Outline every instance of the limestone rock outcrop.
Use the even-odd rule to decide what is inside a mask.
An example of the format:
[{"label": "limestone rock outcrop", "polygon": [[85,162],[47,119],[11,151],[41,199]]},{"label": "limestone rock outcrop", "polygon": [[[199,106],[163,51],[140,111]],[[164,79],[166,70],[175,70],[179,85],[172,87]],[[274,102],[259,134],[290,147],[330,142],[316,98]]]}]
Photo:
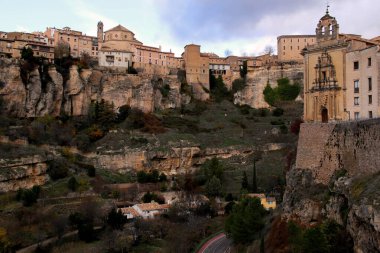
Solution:
[{"label": "limestone rock outcrop", "polygon": [[[4,102],[3,109],[8,115],[19,117],[38,117],[46,115],[58,116],[62,113],[71,116],[78,116],[87,115],[91,101],[97,101],[104,100],[113,104],[116,109],[124,105],[139,109],[147,113],[154,111],[154,109],[159,109],[176,108],[190,102],[188,97],[180,93],[181,85],[176,76],[166,76],[161,78],[162,83],[160,87],[155,85],[153,81],[158,78],[150,75],[130,75],[124,72],[113,72],[106,69],[83,69],[79,70],[77,65],[72,65],[68,70],[64,78],[53,66],[47,67],[42,65],[39,70],[36,66],[32,71],[23,69],[25,62],[12,59],[0,59],[0,96]],[[166,85],[170,88],[168,95],[164,97],[161,93],[159,88]],[[22,79],[22,72],[25,74]]]},{"label": "limestone rock outcrop", "polygon": [[40,154],[30,155],[20,157],[6,158],[0,158],[0,192],[15,191],[19,189],[31,188],[36,185],[42,185],[46,183],[49,179],[46,173],[47,169],[47,159],[46,155]]},{"label": "limestone rock outcrop", "polygon": [[297,160],[295,166],[287,173],[287,185],[283,200],[284,219],[296,219],[307,226],[325,219],[330,219],[345,227],[353,239],[355,253],[380,252],[380,171],[378,151],[380,147],[380,119],[363,121],[342,123],[316,124],[302,124],[298,146]]},{"label": "limestone rock outcrop", "polygon": [[267,108],[270,106],[265,102],[263,92],[268,83],[270,84],[272,88],[276,87],[278,79],[287,77],[292,82],[297,82],[303,85],[303,65],[287,65],[283,66],[261,67],[248,72],[246,79],[246,87],[242,90],[235,93],[234,98],[234,103],[240,105],[248,105],[254,108]]}]

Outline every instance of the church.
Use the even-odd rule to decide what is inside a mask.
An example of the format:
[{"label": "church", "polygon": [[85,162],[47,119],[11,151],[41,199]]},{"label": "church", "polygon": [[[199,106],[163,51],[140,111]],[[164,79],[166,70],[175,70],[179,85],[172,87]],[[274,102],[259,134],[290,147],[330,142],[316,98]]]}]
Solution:
[{"label": "church", "polygon": [[308,46],[303,49],[301,53],[304,58],[304,118],[305,122],[320,122],[356,120],[377,117],[379,117],[378,83],[380,62],[379,42],[376,38],[371,40],[363,38],[359,35],[339,33],[339,25],[336,19],[329,14],[328,8],[325,15],[319,20],[316,30],[316,43]]}]

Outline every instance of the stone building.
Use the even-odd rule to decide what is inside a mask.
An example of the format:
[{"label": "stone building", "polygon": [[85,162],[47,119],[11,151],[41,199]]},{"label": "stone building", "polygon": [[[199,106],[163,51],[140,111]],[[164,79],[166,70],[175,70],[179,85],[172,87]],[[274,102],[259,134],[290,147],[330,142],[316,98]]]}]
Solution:
[{"label": "stone building", "polygon": [[374,46],[363,49],[351,51],[346,54],[346,75],[347,87],[346,94],[347,104],[346,109],[349,119],[362,119],[379,117],[380,115],[379,87],[380,59],[380,55],[379,46]]},{"label": "stone building", "polygon": [[93,57],[97,57],[98,54],[97,37],[89,36],[82,33],[83,32],[73,30],[69,27],[65,27],[62,29],[48,27],[44,33],[44,34],[48,39],[50,41],[51,45],[55,47],[59,45],[59,43],[63,43],[67,44],[70,48],[70,52],[71,56],[78,59],[81,55],[86,54]]},{"label": "stone building", "polygon": [[[328,9],[325,15],[321,18],[317,25],[316,32],[316,44],[307,46],[302,52],[304,59],[305,68],[304,73],[305,82],[304,89],[304,120],[314,122],[322,122],[348,120],[351,119],[349,109],[355,97],[348,94],[350,89],[353,89],[353,83],[347,79],[351,72],[355,71],[347,59],[347,55],[349,52],[361,50],[377,45],[376,42],[364,39],[360,35],[339,34],[339,25],[334,17],[330,16]],[[372,85],[377,85],[377,81]]]},{"label": "stone building", "polygon": [[[145,45],[135,38],[135,34],[123,26],[119,25],[111,29],[104,32],[103,23],[99,21],[97,30],[98,32],[97,37],[99,45],[99,65],[102,66],[123,68],[132,67],[141,72],[156,75],[165,75],[169,74],[171,69],[176,69],[181,67],[181,59],[176,57],[173,52],[163,52],[160,47],[154,47]],[[125,61],[125,57],[123,57],[123,64],[111,65],[103,60],[107,54],[109,59],[111,55],[117,55],[122,53],[126,55],[129,54],[128,65]]]},{"label": "stone building", "polygon": [[4,57],[21,58],[21,52],[23,48],[31,48],[33,51],[35,57],[42,57],[46,59],[51,62],[54,60],[54,47],[48,43],[48,39],[40,33],[9,32],[11,33],[4,33],[0,38],[0,57]]},{"label": "stone building", "polygon": [[316,36],[314,35],[282,35],[277,38],[277,42],[278,60],[281,62],[289,62],[293,61],[302,62],[303,60],[303,56],[301,55],[301,51],[306,47],[310,45],[312,45],[316,43]]}]

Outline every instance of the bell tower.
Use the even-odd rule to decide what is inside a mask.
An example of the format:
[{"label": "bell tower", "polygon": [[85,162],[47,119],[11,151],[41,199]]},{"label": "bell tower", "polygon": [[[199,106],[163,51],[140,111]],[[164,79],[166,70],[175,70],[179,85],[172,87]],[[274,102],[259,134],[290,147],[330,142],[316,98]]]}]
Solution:
[{"label": "bell tower", "polygon": [[97,25],[97,33],[98,43],[103,43],[104,37],[104,32],[103,34],[104,26],[102,21],[99,21]]},{"label": "bell tower", "polygon": [[335,17],[330,16],[329,11],[329,5],[327,5],[326,12],[326,14],[320,19],[318,24],[317,25],[316,32],[317,42],[332,40],[334,40],[338,39],[339,33],[339,25],[336,20]]}]

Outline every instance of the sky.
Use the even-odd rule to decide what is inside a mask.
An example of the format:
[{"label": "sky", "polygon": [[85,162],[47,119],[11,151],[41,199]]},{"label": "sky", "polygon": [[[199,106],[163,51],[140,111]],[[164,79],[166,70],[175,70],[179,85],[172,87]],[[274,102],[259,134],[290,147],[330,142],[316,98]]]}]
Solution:
[{"label": "sky", "polygon": [[[176,56],[180,56],[186,44],[194,43],[201,45],[201,52],[213,52],[222,57],[228,52],[234,55],[258,55],[264,52],[265,47],[271,45],[276,51],[277,37],[281,35],[314,34],[316,26],[320,18],[325,14],[327,4],[326,0],[106,0],[12,0],[3,0],[0,18],[0,31],[22,31],[26,32],[43,31],[48,27],[54,27],[61,28],[67,26],[86,34],[96,36],[97,24],[100,19],[104,24],[106,30],[120,24],[134,32],[137,39],[150,46],[161,46],[164,51],[172,50]],[[329,0],[330,14],[336,18],[340,26],[340,33],[362,34],[364,38],[372,38],[380,35],[380,16],[378,12],[380,5],[380,0]]]}]

